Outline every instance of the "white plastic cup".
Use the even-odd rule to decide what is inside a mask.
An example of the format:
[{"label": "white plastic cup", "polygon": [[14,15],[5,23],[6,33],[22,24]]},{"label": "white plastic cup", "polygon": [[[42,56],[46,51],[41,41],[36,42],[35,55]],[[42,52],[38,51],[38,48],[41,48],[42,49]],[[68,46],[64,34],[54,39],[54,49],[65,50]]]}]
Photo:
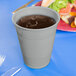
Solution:
[{"label": "white plastic cup", "polygon": [[[36,6],[37,7],[27,7],[20,10],[13,15],[12,20],[15,26],[16,26],[16,30],[17,32],[20,44],[23,55],[24,61],[26,65],[32,68],[42,68],[49,64],[50,59],[52,51],[54,40],[56,32],[56,30],[58,23],[60,19],[59,14],[55,11],[49,8]],[[20,18],[24,16],[28,16],[29,15],[43,15],[51,17],[55,19],[56,21],[56,23],[52,26],[46,28],[36,29],[31,29],[22,27],[15,23],[20,19]]]}]

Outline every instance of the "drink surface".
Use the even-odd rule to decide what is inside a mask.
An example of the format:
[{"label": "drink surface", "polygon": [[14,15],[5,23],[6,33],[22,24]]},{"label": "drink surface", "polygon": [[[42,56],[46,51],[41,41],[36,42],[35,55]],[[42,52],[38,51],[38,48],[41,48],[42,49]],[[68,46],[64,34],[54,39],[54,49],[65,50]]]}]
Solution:
[{"label": "drink surface", "polygon": [[42,15],[31,15],[29,16],[25,16],[19,19],[17,22],[18,25],[25,28],[36,29],[44,28],[49,27],[55,24],[56,23],[55,19],[54,19],[51,17],[46,16]]}]

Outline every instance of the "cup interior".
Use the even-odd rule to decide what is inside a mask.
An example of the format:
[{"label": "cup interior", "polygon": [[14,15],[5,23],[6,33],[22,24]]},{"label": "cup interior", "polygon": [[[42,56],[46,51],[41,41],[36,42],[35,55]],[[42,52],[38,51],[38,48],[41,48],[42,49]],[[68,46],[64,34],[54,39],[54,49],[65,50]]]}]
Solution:
[{"label": "cup interior", "polygon": [[53,25],[57,25],[60,19],[60,18],[59,14],[55,11],[49,8],[37,6],[33,7],[27,7],[20,10],[15,13],[12,18],[13,23],[17,26],[22,27],[16,24],[16,23],[20,18],[24,16],[35,15],[42,15],[51,17],[55,19],[56,23]]}]

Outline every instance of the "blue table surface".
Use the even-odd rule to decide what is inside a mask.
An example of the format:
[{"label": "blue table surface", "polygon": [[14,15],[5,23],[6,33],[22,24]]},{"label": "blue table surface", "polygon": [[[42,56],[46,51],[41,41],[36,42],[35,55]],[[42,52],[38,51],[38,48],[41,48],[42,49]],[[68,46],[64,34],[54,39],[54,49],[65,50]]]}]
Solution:
[{"label": "blue table surface", "polygon": [[[12,12],[29,1],[31,0],[0,0],[0,76],[7,73],[9,69],[9,73],[6,75],[3,76],[11,76],[11,69],[15,68],[17,67],[22,69],[16,74],[13,76],[76,76],[76,33],[74,32],[70,32],[58,31],[57,29],[56,34],[56,35],[55,39],[54,44],[52,55],[49,65],[41,69],[32,69],[25,65],[23,61],[23,58],[19,43],[19,42],[16,31],[15,27],[12,22]],[[41,0],[36,0],[29,5],[30,6],[34,4],[39,1]]]}]

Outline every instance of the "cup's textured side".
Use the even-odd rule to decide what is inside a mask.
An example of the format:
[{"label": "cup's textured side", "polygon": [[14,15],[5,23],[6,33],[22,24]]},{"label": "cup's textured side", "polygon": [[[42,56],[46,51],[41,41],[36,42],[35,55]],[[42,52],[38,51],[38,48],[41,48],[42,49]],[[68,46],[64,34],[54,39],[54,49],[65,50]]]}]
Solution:
[{"label": "cup's textured side", "polygon": [[[48,64],[50,60],[51,55],[54,41],[56,31],[57,25],[59,21],[59,15],[54,11],[50,9],[42,7],[29,7],[25,8],[17,12],[13,17],[13,21],[16,27],[17,32],[19,40],[23,55],[24,59],[24,61],[26,64],[27,65],[32,68],[41,68],[47,65],[48,65]],[[47,28],[39,29],[29,29],[21,27],[15,23],[19,20],[17,19],[19,19],[23,16],[32,15],[37,15],[35,14],[39,15],[37,14],[41,15],[45,15],[51,17],[52,17],[56,20],[56,24]]]}]

